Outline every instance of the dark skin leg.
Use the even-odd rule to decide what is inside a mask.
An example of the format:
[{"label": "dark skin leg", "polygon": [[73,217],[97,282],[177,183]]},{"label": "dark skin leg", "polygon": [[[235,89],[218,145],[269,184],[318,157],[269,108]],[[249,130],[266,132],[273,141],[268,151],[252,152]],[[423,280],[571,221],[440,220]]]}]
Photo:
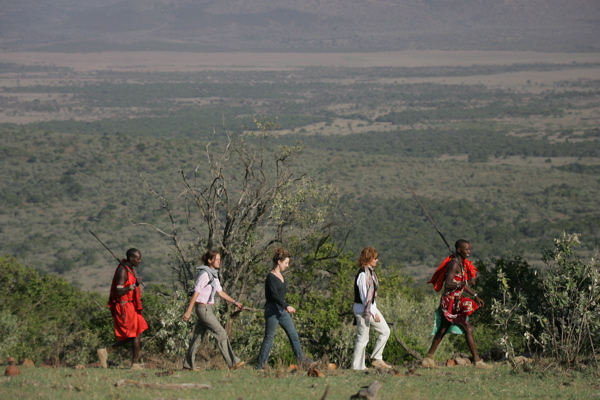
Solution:
[{"label": "dark skin leg", "polygon": [[428,358],[432,358],[443,338],[447,332],[451,325],[451,323],[444,318],[440,327],[434,336],[431,346],[426,356]]},{"label": "dark skin leg", "polygon": [[473,333],[473,328],[471,324],[467,321],[466,320],[463,326],[463,327],[465,331],[465,336],[467,344],[472,354],[475,361],[479,361],[481,359],[480,358],[477,351]]},{"label": "dark skin leg", "polygon": [[[440,343],[450,327],[451,323],[447,320],[443,318],[441,326],[434,336],[431,346],[426,356],[427,358],[432,358]],[[480,359],[477,351],[473,333],[473,328],[471,324],[467,320],[462,326],[465,332],[465,338],[468,346],[472,354],[475,361],[479,361]]]},{"label": "dark skin leg", "polygon": [[[483,307],[484,303],[464,281],[454,282],[455,276],[462,276],[462,262],[467,259],[470,254],[470,243],[464,243],[456,249],[457,253],[459,257],[451,261],[448,265],[444,287],[449,291],[457,290],[461,288],[469,294],[474,296],[475,300],[480,307]],[[478,355],[473,334],[473,328],[469,322],[465,321],[461,326],[463,327],[465,334],[466,341],[475,361],[481,360]],[[441,327],[434,337],[431,347],[426,357],[432,357],[444,336],[451,325],[450,321],[444,318]],[[475,284],[475,278],[471,278],[470,283]]]},{"label": "dark skin leg", "polygon": [[134,338],[129,338],[125,340],[118,341],[114,343],[109,347],[107,349],[108,353],[110,353],[117,348],[131,342],[132,344],[133,355],[132,358],[132,363],[138,363],[139,359],[140,346],[141,340],[141,335]]}]

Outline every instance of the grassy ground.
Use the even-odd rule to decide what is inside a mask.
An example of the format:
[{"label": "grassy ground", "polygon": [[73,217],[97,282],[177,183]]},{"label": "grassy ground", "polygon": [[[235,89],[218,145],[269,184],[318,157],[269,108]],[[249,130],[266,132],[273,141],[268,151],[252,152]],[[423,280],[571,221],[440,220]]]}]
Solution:
[{"label": "grassy ground", "polygon": [[[165,370],[155,369],[136,371],[118,368],[100,369],[46,368],[20,367],[22,372],[19,376],[0,378],[0,399],[73,399],[77,398],[96,399],[165,399],[217,398],[221,400],[236,399],[347,399],[375,381],[383,383],[378,399],[465,399],[506,399],[525,398],[548,399],[588,399],[600,396],[600,381],[594,373],[544,371],[540,368],[535,368],[531,371],[514,373],[507,364],[495,364],[493,370],[476,370],[471,367],[449,367],[432,370],[419,369],[408,375],[406,368],[398,368],[398,374],[372,370],[364,372],[346,370],[323,371],[326,376],[321,378],[308,377],[305,371],[289,372],[283,368],[271,369],[259,372],[249,367],[236,371],[210,370],[197,372],[175,371],[170,375],[165,376]],[[210,389],[188,389],[184,390],[143,388],[129,385],[118,387],[114,384],[123,379],[152,384],[180,384],[187,383],[212,385]]]}]

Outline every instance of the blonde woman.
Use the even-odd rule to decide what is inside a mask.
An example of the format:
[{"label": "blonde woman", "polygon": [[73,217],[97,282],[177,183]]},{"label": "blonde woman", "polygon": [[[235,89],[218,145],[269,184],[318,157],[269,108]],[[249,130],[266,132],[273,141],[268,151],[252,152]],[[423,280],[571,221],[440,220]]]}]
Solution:
[{"label": "blonde woman", "polygon": [[379,283],[374,270],[378,262],[378,253],[374,247],[367,247],[362,250],[358,260],[359,268],[354,284],[354,305],[353,310],[357,327],[357,336],[355,342],[355,346],[352,367],[355,370],[365,370],[365,350],[369,340],[369,333],[371,325],[379,334],[371,356],[373,367],[389,369],[393,367],[382,359],[384,349],[390,334],[390,330],[385,319],[377,307],[376,300]]}]

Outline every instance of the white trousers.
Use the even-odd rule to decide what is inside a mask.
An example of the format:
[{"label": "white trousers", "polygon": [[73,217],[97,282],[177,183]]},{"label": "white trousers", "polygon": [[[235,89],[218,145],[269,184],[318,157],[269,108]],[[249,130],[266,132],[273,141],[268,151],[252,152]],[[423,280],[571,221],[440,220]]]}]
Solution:
[{"label": "white trousers", "polygon": [[372,360],[381,360],[384,349],[390,334],[390,329],[385,319],[381,313],[378,313],[381,320],[377,323],[372,315],[369,321],[365,320],[362,313],[354,313],[357,324],[357,333],[353,358],[352,368],[355,370],[363,370],[366,368],[365,363],[365,350],[369,340],[369,333],[371,325],[379,335],[375,344],[371,357]]}]

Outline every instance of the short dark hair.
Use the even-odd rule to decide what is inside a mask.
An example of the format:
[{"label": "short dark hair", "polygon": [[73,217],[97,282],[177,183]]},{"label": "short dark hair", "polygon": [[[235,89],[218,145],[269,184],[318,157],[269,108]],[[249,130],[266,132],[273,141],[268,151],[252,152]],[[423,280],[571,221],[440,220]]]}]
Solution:
[{"label": "short dark hair", "polygon": [[470,242],[466,240],[462,239],[460,239],[455,242],[455,250],[457,250],[465,244],[470,244]]},{"label": "short dark hair", "polygon": [[216,255],[220,255],[220,251],[216,249],[211,249],[202,255],[201,260],[203,264],[208,266],[208,262],[216,257]]},{"label": "short dark hair", "polygon": [[134,248],[130,248],[126,253],[126,258],[128,262],[134,255],[139,254],[141,255],[141,253],[138,249]]}]

